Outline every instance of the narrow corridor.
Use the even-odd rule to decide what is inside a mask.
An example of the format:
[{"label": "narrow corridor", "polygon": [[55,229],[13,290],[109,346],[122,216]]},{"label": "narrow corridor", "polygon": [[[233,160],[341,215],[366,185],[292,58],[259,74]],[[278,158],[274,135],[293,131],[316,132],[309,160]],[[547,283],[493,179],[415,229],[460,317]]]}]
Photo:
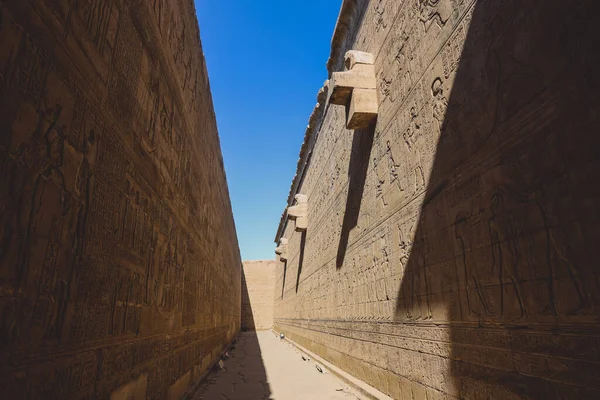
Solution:
[{"label": "narrow corridor", "polygon": [[320,373],[313,360],[303,360],[301,352],[286,341],[280,341],[272,331],[260,331],[258,332],[243,332],[239,335],[234,349],[229,352],[229,357],[224,363],[224,369],[213,369],[206,381],[193,398],[195,400],[211,400],[215,399],[234,400],[248,400],[275,399],[279,400],[358,399],[345,384],[327,371]]}]

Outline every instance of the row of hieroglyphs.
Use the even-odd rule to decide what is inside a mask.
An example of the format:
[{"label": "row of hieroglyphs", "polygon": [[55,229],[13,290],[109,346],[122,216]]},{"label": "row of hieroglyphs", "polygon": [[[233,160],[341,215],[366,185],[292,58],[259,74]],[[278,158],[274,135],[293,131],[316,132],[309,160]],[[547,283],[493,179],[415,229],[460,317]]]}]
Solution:
[{"label": "row of hieroglyphs", "polygon": [[[382,101],[379,124],[372,154],[372,167],[368,170],[367,185],[362,202],[359,229],[354,233],[355,241],[365,236],[372,225],[377,225],[412,202],[422,199],[429,179],[436,147],[448,105],[448,97],[472,15],[472,9],[464,14],[464,2],[453,4],[452,12],[448,12],[449,2],[442,2],[437,12],[428,4],[422,8],[402,7],[398,18],[404,21],[413,19],[419,23],[401,23],[390,26],[390,37],[382,46],[382,58],[378,56],[380,94]],[[514,285],[506,287],[504,294],[494,293],[482,288],[498,285],[501,271],[504,278],[516,275],[509,265],[503,242],[515,228],[510,221],[499,222],[498,205],[505,207],[513,193],[501,192],[487,198],[479,198],[467,205],[463,202],[486,185],[492,185],[492,175],[511,173],[505,166],[481,176],[448,186],[452,210],[451,221],[457,229],[447,233],[456,244],[458,255],[471,248],[477,231],[485,234],[490,259],[504,253],[505,266],[494,265],[494,274],[475,272],[477,260],[456,260],[467,276],[475,276],[464,282],[473,293],[462,297],[465,315],[486,315],[490,318],[518,318],[538,312],[527,307],[524,293]],[[319,225],[310,225],[312,234],[308,236],[305,263],[309,268],[322,269],[335,257],[336,231],[343,216],[340,206],[345,201],[346,193],[344,183],[349,157],[347,131],[332,129],[334,114],[329,111],[302,188],[311,200],[309,219]],[[570,262],[564,262],[566,277],[562,287],[574,294],[572,305],[563,304],[562,311],[558,311],[553,287],[541,285],[537,289],[540,302],[547,305],[539,309],[539,316],[560,314],[565,316],[580,308],[589,306],[590,292],[578,276],[582,273]],[[394,234],[399,244],[389,247],[399,262],[411,252],[415,227],[406,227],[407,232]],[[457,156],[478,146],[478,140],[467,143],[457,143]],[[421,301],[421,312],[407,311],[408,316],[429,315],[427,303],[432,301],[425,297]],[[545,213],[556,206],[542,203],[542,209],[537,213],[538,225],[543,226]],[[415,276],[414,286],[431,287],[429,275]],[[547,240],[554,257],[563,257],[568,251]],[[521,300],[515,305],[497,304],[510,293]],[[290,261],[298,257],[299,249],[290,242]],[[371,40],[368,29],[360,32],[358,42]],[[378,2],[377,9],[400,6],[394,2]],[[456,120],[446,120],[447,130],[456,129]],[[530,78],[533,84],[539,79],[536,71],[532,69]],[[442,43],[440,56],[434,59],[437,43]],[[534,263],[537,256],[530,255],[530,263]],[[472,110],[473,115],[488,109]],[[483,86],[473,94],[485,92]],[[480,103],[490,109],[496,105]],[[481,125],[482,132],[491,126]],[[495,160],[487,160],[491,167]],[[374,12],[375,8],[370,8],[367,13]],[[361,225],[367,232],[361,233]],[[401,228],[388,230],[398,232]]]}]

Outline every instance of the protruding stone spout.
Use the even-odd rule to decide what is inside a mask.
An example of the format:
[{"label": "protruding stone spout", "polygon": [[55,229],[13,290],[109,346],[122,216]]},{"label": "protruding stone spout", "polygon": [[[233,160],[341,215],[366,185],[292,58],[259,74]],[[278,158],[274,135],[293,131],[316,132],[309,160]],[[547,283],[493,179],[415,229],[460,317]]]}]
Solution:
[{"label": "protruding stone spout", "polygon": [[279,257],[281,261],[287,261],[287,259],[288,239],[284,238],[281,238],[279,245],[275,250],[275,253],[280,256]]},{"label": "protruding stone spout", "polygon": [[297,194],[295,197],[295,205],[288,208],[287,213],[289,219],[295,220],[295,230],[299,232],[306,231],[308,223],[308,196],[301,194]]},{"label": "protruding stone spout", "polygon": [[345,55],[345,65],[346,71],[333,73],[328,83],[329,88],[328,95],[328,103],[339,105],[343,105],[347,107],[347,118],[346,125],[348,129],[364,129],[373,123],[376,119],[378,114],[377,81],[375,73],[374,58],[373,54],[350,49]]}]

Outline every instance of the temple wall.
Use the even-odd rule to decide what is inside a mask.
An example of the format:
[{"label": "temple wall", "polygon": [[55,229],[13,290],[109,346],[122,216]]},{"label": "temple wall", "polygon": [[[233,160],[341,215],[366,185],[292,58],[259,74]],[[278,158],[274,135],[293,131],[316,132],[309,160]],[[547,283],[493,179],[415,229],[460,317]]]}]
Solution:
[{"label": "temple wall", "polygon": [[0,277],[0,385],[4,398],[118,399],[123,398],[177,399],[205,372],[240,329],[241,264],[206,69],[192,0],[126,0],[48,1],[6,0],[0,2]]},{"label": "temple wall", "polygon": [[273,320],[274,293],[275,273],[275,260],[262,260],[260,261],[244,261],[242,275],[242,300],[241,323],[241,330],[268,330],[272,328]]},{"label": "temple wall", "polygon": [[343,54],[352,48],[374,54],[379,108],[377,123],[367,130],[345,130],[345,106],[327,105],[322,94],[311,120],[288,202],[290,207],[295,194],[308,195],[308,229],[296,233],[294,221],[283,218],[276,240],[288,239],[286,261],[279,261],[276,269],[274,329],[396,399],[594,399],[600,397],[600,284],[599,275],[600,170],[598,66],[597,36],[593,18],[598,6],[592,1],[576,2],[517,0],[377,0],[345,0],[334,38],[329,72],[342,71]]}]

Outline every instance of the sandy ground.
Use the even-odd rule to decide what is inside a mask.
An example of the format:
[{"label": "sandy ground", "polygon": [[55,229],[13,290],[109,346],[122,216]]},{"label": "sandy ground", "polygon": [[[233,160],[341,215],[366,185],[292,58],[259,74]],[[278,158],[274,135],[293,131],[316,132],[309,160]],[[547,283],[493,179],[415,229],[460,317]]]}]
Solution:
[{"label": "sandy ground", "polygon": [[316,367],[316,363],[312,360],[306,361],[302,359],[302,353],[286,341],[280,341],[272,331],[244,332],[240,334],[234,349],[229,352],[230,358],[224,361],[224,370],[217,369],[210,374],[205,383],[192,398],[196,400],[253,400],[270,399],[283,400],[358,399],[345,384],[330,373],[320,373]]}]

